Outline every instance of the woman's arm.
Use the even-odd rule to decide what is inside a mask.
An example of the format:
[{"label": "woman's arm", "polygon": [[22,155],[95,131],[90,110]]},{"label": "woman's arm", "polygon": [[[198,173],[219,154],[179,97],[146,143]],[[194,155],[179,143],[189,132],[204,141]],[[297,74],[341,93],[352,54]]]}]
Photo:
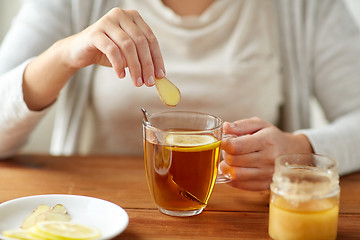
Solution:
[{"label": "woman's arm", "polygon": [[328,13],[327,17],[320,18],[316,25],[315,50],[311,56],[313,60],[314,94],[318,100],[324,111],[326,117],[331,124],[318,129],[311,129],[299,131],[307,135],[313,146],[316,153],[328,155],[332,157],[339,162],[339,173],[344,174],[360,170],[360,79],[360,30],[345,7],[343,1],[334,1],[327,4]]},{"label": "woman's arm", "polygon": [[12,155],[16,153],[26,141],[32,131],[47,111],[34,111],[30,110],[24,100],[23,91],[23,78],[25,69],[30,62],[54,43],[60,39],[69,35],[71,31],[70,24],[70,1],[62,1],[56,0],[52,1],[40,0],[35,1],[24,1],[24,2],[17,16],[13,19],[11,27],[1,44],[0,53],[0,158],[4,158]]},{"label": "woman's arm", "polygon": [[[226,133],[238,135],[238,137],[224,140],[221,145],[225,152],[224,156],[225,160],[221,164],[223,172],[231,174],[233,178],[232,185],[239,188],[254,190],[268,189],[274,169],[274,161],[277,156],[287,153],[296,153],[313,152],[330,156],[339,162],[339,173],[344,174],[360,170],[360,62],[360,33],[344,6],[343,1],[330,1],[312,2],[300,15],[305,13],[310,14],[302,20],[306,27],[300,28],[296,35],[306,49],[306,53],[310,53],[308,62],[306,75],[307,79],[301,79],[313,83],[311,89],[323,108],[330,124],[321,128],[300,130],[293,133],[288,133],[281,131],[274,126],[258,118],[248,119],[237,121],[230,125],[225,124],[224,129]],[[309,99],[305,98],[300,100],[304,101]],[[313,41],[305,41],[309,39]]]},{"label": "woman's arm", "polygon": [[[60,91],[74,73],[81,68],[94,64],[113,67],[120,79],[125,76],[124,67],[128,67],[135,86],[140,86],[145,83],[148,87],[154,85],[155,77],[162,78],[165,74],[164,65],[157,40],[151,30],[143,20],[137,11],[114,8],[95,23],[79,33],[63,38],[67,28],[71,29],[71,25],[61,24],[58,19],[69,19],[62,16],[55,16],[51,14],[52,10],[56,12],[60,11],[54,8],[59,7],[62,14],[70,10],[70,1],[55,1],[50,3],[37,1],[30,1],[20,13],[17,23],[7,38],[7,44],[3,46],[6,51],[1,54],[3,59],[17,54],[18,46],[28,52],[27,57],[31,57],[37,53],[27,43],[26,38],[30,38],[31,44],[35,49],[39,49],[39,45],[51,46],[29,63],[23,75],[23,83],[22,87],[23,99],[30,112],[41,111],[54,102]],[[5,74],[3,82],[11,85],[14,81]],[[32,13],[36,8],[41,8],[41,17]],[[53,36],[52,32],[59,39],[53,38],[42,40],[48,36]],[[28,136],[18,137],[19,142]],[[7,104],[11,107],[14,102],[0,104]],[[1,141],[7,141],[8,139],[0,137]],[[53,20],[53,26],[47,22]],[[3,122],[4,129],[8,123]],[[41,27],[46,21],[46,27]],[[0,118],[0,122],[5,120]],[[58,30],[53,30],[52,27]]]}]

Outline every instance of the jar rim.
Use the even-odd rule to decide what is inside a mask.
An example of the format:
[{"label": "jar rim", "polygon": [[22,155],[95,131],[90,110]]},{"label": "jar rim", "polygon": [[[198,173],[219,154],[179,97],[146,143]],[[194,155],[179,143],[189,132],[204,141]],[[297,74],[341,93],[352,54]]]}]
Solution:
[{"label": "jar rim", "polygon": [[338,162],[334,159],[328,156],[319,154],[307,153],[295,153],[291,154],[285,154],[280,156],[275,159],[275,170],[276,172],[276,167],[292,168],[313,168],[320,169],[333,172],[334,174],[338,174]]},{"label": "jar rim", "polygon": [[273,177],[273,181],[271,185],[271,190],[277,194],[282,195],[288,195],[294,197],[300,197],[304,199],[309,198],[313,199],[316,198],[325,198],[338,193],[340,189],[339,185],[338,164],[335,160],[325,155],[313,154],[288,154],[278,157],[275,161],[275,171]]}]

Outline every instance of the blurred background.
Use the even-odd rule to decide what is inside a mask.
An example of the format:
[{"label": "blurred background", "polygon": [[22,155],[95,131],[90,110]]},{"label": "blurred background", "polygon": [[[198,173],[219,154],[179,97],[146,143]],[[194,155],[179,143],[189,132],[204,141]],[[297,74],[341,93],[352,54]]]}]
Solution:
[{"label": "blurred background", "polygon": [[[55,107],[54,106],[46,116],[40,123],[32,134],[30,139],[28,143],[24,148],[23,152],[32,153],[48,153],[50,144],[52,129],[53,122],[54,118],[54,111]],[[0,0],[0,45],[1,45],[2,40],[11,25],[12,18],[16,15],[21,5],[22,0]],[[320,127],[327,123],[326,122],[321,109],[314,99],[312,106],[312,122],[314,127]],[[346,4],[352,15],[360,28],[360,0],[343,0]]]}]

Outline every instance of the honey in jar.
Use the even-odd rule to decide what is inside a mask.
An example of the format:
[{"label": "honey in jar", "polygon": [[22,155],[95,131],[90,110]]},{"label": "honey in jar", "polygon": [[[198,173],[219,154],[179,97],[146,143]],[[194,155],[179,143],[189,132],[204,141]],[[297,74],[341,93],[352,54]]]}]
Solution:
[{"label": "honey in jar", "polygon": [[337,164],[335,160],[325,156],[310,154],[292,154],[279,157],[275,162],[275,171],[271,188],[271,192],[269,214],[269,234],[271,238],[278,240],[296,240],[305,239],[309,240],[313,239],[326,240],[336,239],[339,208],[339,180],[337,170]]}]

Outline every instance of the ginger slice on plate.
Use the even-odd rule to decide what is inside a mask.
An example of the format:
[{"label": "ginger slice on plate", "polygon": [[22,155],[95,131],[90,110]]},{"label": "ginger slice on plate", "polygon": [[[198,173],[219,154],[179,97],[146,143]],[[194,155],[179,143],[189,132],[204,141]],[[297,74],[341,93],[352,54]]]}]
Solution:
[{"label": "ginger slice on plate", "polygon": [[31,227],[35,226],[38,222],[47,221],[65,221],[67,222],[71,220],[71,216],[68,213],[65,207],[61,204],[57,204],[52,207],[49,206],[44,204],[41,204],[35,209],[33,211],[29,216],[25,218],[21,226],[22,229],[28,229]]},{"label": "ginger slice on plate", "polygon": [[50,210],[51,209],[50,206],[43,204],[42,204],[33,210],[33,211],[29,216],[25,218],[21,226],[22,229],[27,229],[35,225],[36,223],[36,218],[43,213],[44,213]]}]

